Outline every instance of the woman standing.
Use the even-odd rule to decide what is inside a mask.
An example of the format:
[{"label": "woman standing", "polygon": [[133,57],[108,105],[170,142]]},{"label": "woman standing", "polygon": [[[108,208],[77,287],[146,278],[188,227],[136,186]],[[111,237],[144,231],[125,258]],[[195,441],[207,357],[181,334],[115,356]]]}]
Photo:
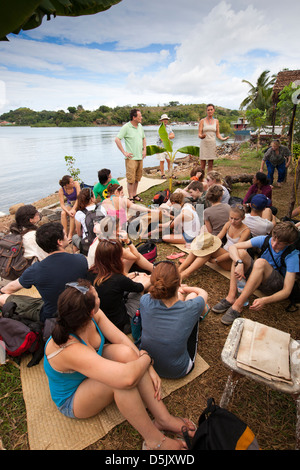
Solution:
[{"label": "woman standing", "polygon": [[[74,217],[76,212],[77,204],[77,198],[80,192],[80,186],[78,182],[73,180],[72,176],[66,175],[59,181],[61,187],[59,190],[59,197],[60,205],[62,210],[61,215],[61,222],[64,228],[65,232],[68,236],[69,241],[71,242],[75,227],[75,222]],[[69,219],[69,231],[68,228],[68,217]]]},{"label": "woman standing", "polygon": [[219,121],[212,116],[214,116],[215,108],[213,104],[208,104],[206,108],[207,113],[206,117],[200,120],[199,127],[199,137],[202,141],[200,147],[200,160],[201,168],[205,171],[206,161],[208,165],[208,171],[211,171],[213,167],[213,161],[217,158],[216,151],[216,136],[220,141],[225,141],[229,139],[229,137],[221,137],[219,129]]},{"label": "woman standing", "polygon": [[[181,450],[185,447],[183,442],[166,436],[161,431],[180,432],[183,425],[182,418],[171,416],[161,399],[161,388],[160,379],[152,366],[153,361],[147,351],[139,351],[130,339],[114,326],[99,307],[100,301],[94,288],[86,280],[69,284],[58,300],[58,313],[57,322],[52,334],[45,347],[44,367],[48,379],[51,396],[59,411],[69,418],[85,419],[97,414],[114,401],[123,416],[144,437],[143,450]],[[185,420],[192,436],[195,430],[190,420]],[[148,414],[146,407],[153,416],[154,422]]]}]

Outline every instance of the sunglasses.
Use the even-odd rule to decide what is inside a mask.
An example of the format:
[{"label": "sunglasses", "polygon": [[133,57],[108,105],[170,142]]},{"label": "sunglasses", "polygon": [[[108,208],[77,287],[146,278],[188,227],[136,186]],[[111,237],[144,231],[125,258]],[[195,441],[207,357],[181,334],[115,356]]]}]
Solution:
[{"label": "sunglasses", "polygon": [[103,238],[99,241],[103,242],[107,242],[111,244],[116,245],[117,243],[118,242],[105,238]]},{"label": "sunglasses", "polygon": [[89,290],[90,289],[84,286],[79,285],[79,283],[77,282],[66,283],[65,287],[72,287],[81,292],[84,296]]}]

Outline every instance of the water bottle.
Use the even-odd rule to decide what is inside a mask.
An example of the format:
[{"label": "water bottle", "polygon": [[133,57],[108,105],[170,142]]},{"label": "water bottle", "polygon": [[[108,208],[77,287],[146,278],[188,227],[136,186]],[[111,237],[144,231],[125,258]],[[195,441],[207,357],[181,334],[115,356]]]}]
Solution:
[{"label": "water bottle", "polygon": [[135,314],[133,318],[133,324],[135,325],[139,325],[140,323],[140,311],[141,310],[137,309]]},{"label": "water bottle", "polygon": [[[246,284],[246,280],[244,279],[242,279],[237,282],[237,290],[239,295],[241,294]],[[249,305],[249,301],[247,298],[244,304],[244,306],[245,306]]]},{"label": "water bottle", "polygon": [[134,315],[131,319],[131,328],[132,336],[134,340],[134,344],[137,346],[139,346],[141,338],[141,320],[140,311],[141,310],[137,309],[135,314]]}]

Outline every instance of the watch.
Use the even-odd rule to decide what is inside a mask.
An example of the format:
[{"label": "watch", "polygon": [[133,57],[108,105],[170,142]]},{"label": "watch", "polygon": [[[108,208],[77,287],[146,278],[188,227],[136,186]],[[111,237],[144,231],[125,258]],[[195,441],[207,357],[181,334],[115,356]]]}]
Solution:
[{"label": "watch", "polygon": [[238,264],[243,264],[243,261],[240,259],[238,259],[235,264],[235,268]]}]

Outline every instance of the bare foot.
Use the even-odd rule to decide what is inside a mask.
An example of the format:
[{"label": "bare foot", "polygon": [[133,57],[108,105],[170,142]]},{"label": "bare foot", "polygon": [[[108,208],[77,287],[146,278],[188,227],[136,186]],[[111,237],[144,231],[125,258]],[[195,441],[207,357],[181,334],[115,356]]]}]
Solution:
[{"label": "bare foot", "polygon": [[162,440],[159,443],[150,441],[146,443],[146,441],[143,442],[142,450],[187,450],[187,446],[183,440],[173,439],[167,438],[169,437],[164,436]]},{"label": "bare foot", "polygon": [[196,429],[196,427],[194,423],[190,420],[188,418],[184,418],[175,416],[171,416],[171,420],[170,418],[165,424],[163,421],[159,421],[159,419],[153,421],[154,425],[161,431],[167,431],[172,432],[179,435],[181,434],[182,436],[182,427],[185,426],[188,428],[188,433],[190,437],[193,437],[195,433]]}]

